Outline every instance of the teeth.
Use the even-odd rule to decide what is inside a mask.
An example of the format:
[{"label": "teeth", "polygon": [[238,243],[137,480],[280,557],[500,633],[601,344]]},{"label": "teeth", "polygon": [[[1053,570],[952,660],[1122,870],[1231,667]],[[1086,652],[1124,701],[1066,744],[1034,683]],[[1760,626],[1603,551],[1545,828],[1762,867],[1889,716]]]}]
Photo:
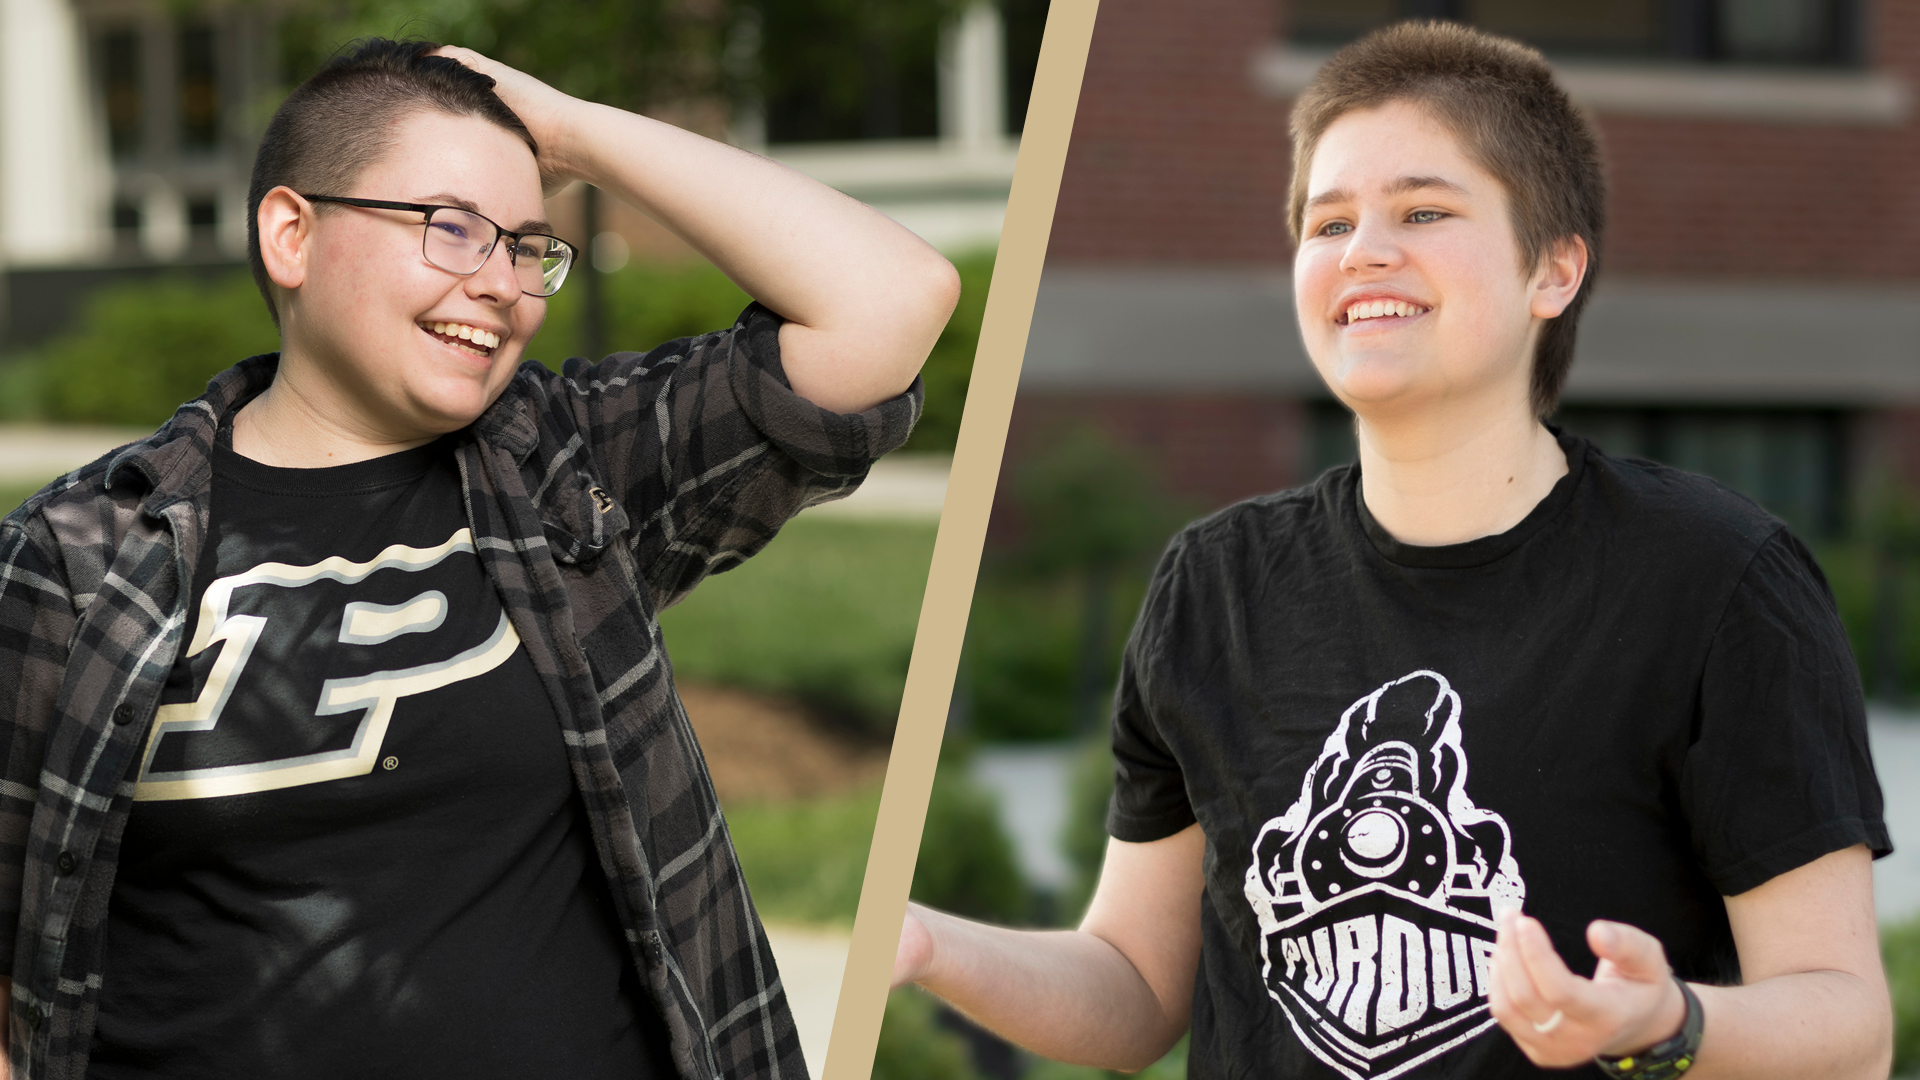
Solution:
[{"label": "teeth", "polygon": [[1347,312],[1347,319],[1349,324],[1367,319],[1389,316],[1407,317],[1424,313],[1428,309],[1402,301],[1390,300],[1373,300],[1352,305]]},{"label": "teeth", "polygon": [[471,342],[475,345],[490,349],[498,347],[501,339],[497,334],[463,324],[448,322],[435,322],[424,325],[434,333]]}]

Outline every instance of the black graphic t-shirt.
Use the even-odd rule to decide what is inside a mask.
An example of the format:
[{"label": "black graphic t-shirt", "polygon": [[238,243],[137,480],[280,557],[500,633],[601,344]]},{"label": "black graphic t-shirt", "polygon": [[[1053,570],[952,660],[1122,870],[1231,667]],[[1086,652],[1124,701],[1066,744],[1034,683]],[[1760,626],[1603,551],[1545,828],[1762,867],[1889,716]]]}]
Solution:
[{"label": "black graphic t-shirt", "polygon": [[473,549],[450,438],[360,464],[305,470],[271,468],[217,448],[211,535],[198,569],[185,645],[141,753],[110,911],[100,1009],[89,1073],[93,1077],[671,1077],[665,1028],[640,985],[581,809],[554,710]]},{"label": "black graphic t-shirt", "polygon": [[1189,1066],[1191,1077],[1511,1077],[1540,1075],[1488,1014],[1486,978],[1496,915],[1515,906],[1541,919],[1570,968],[1593,974],[1583,930],[1593,918],[1620,920],[1656,934],[1684,978],[1736,982],[1739,965],[1722,899],[1851,844],[1891,850],[1870,758],[1857,673],[1825,580],[1807,552],[1775,518],[1708,480],[1647,462],[1610,459],[1579,438],[1560,437],[1571,471],[1509,532],[1449,547],[1399,544],[1364,509],[1355,466],[1331,471],[1310,487],[1246,501],[1188,527],[1163,557],[1126,653],[1114,714],[1117,780],[1108,829],[1121,841],[1152,842],[1198,822],[1206,835],[1203,937]]}]

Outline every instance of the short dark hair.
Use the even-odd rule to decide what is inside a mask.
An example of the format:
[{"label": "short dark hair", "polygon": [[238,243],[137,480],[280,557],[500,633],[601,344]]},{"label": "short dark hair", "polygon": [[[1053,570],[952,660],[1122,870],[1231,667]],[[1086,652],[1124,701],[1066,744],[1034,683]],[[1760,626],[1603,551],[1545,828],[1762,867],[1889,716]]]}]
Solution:
[{"label": "short dark hair", "polygon": [[1554,411],[1572,360],[1577,323],[1598,272],[1606,186],[1598,142],[1591,127],[1554,80],[1552,70],[1541,54],[1525,45],[1453,23],[1426,21],[1401,23],[1375,32],[1334,54],[1295,102],[1290,116],[1294,157],[1288,224],[1296,244],[1300,239],[1310,167],[1318,141],[1333,122],[1346,113],[1407,100],[1426,108],[1459,139],[1466,154],[1506,187],[1524,273],[1530,274],[1553,245],[1577,236],[1585,242],[1589,257],[1584,281],[1562,314],[1548,322],[1536,347],[1530,385],[1530,403],[1539,417]]},{"label": "short dark hair", "polygon": [[[441,46],[430,41],[369,38],[344,45],[321,70],[292,92],[278,108],[263,135],[255,160],[248,195],[248,257],[253,276],[277,325],[279,317],[261,254],[257,212],[266,194],[282,184],[301,193],[345,195],[363,170],[394,148],[394,121],[413,111],[430,109],[457,116],[475,116],[489,121],[520,137],[537,157],[539,147],[523,122],[494,92],[495,81],[452,58],[426,55]],[[316,204],[316,212],[331,211],[335,204]]]}]

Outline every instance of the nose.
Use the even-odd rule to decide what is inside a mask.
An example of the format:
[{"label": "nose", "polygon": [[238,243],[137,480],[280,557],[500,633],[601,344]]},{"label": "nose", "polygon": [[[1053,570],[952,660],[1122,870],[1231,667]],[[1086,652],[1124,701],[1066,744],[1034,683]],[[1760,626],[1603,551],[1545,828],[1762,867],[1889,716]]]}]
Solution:
[{"label": "nose", "polygon": [[1346,244],[1342,251],[1340,270],[1350,273],[1390,268],[1400,260],[1400,251],[1392,230],[1376,215],[1362,215],[1348,235]]},{"label": "nose", "polygon": [[464,279],[464,287],[470,298],[509,307],[519,300],[522,293],[505,237],[501,237],[494,244],[482,266]]}]

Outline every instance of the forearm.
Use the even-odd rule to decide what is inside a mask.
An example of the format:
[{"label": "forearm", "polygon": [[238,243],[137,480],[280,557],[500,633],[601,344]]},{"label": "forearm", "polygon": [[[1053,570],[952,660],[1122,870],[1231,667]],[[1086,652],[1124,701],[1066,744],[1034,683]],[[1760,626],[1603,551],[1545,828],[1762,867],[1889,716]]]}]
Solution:
[{"label": "forearm", "polygon": [[984,925],[934,911],[917,909],[934,942],[928,970],[919,982],[984,1027],[1049,1059],[1126,1070],[1139,1069],[1161,1057],[1187,1028],[1190,1002],[1184,995],[1178,1001],[1163,1001],[1129,960],[1114,945],[1088,931],[1019,931]]},{"label": "forearm", "polygon": [[959,284],[951,265],[926,243],[877,211],[778,163],[654,120],[602,105],[575,101],[553,127],[551,159],[559,172],[586,180],[643,210],[694,247],[750,294],[789,321],[782,333],[783,361],[795,390],[823,407],[845,412],[861,410],[901,392],[911,381],[951,313]]},{"label": "forearm", "polygon": [[1891,1066],[1892,1018],[1885,986],[1842,971],[1812,971],[1782,975],[1740,987],[1695,986],[1706,1019],[1697,1064],[1688,1074],[1689,1079],[1792,1080],[1814,1076],[1836,1080],[1884,1080]]}]

